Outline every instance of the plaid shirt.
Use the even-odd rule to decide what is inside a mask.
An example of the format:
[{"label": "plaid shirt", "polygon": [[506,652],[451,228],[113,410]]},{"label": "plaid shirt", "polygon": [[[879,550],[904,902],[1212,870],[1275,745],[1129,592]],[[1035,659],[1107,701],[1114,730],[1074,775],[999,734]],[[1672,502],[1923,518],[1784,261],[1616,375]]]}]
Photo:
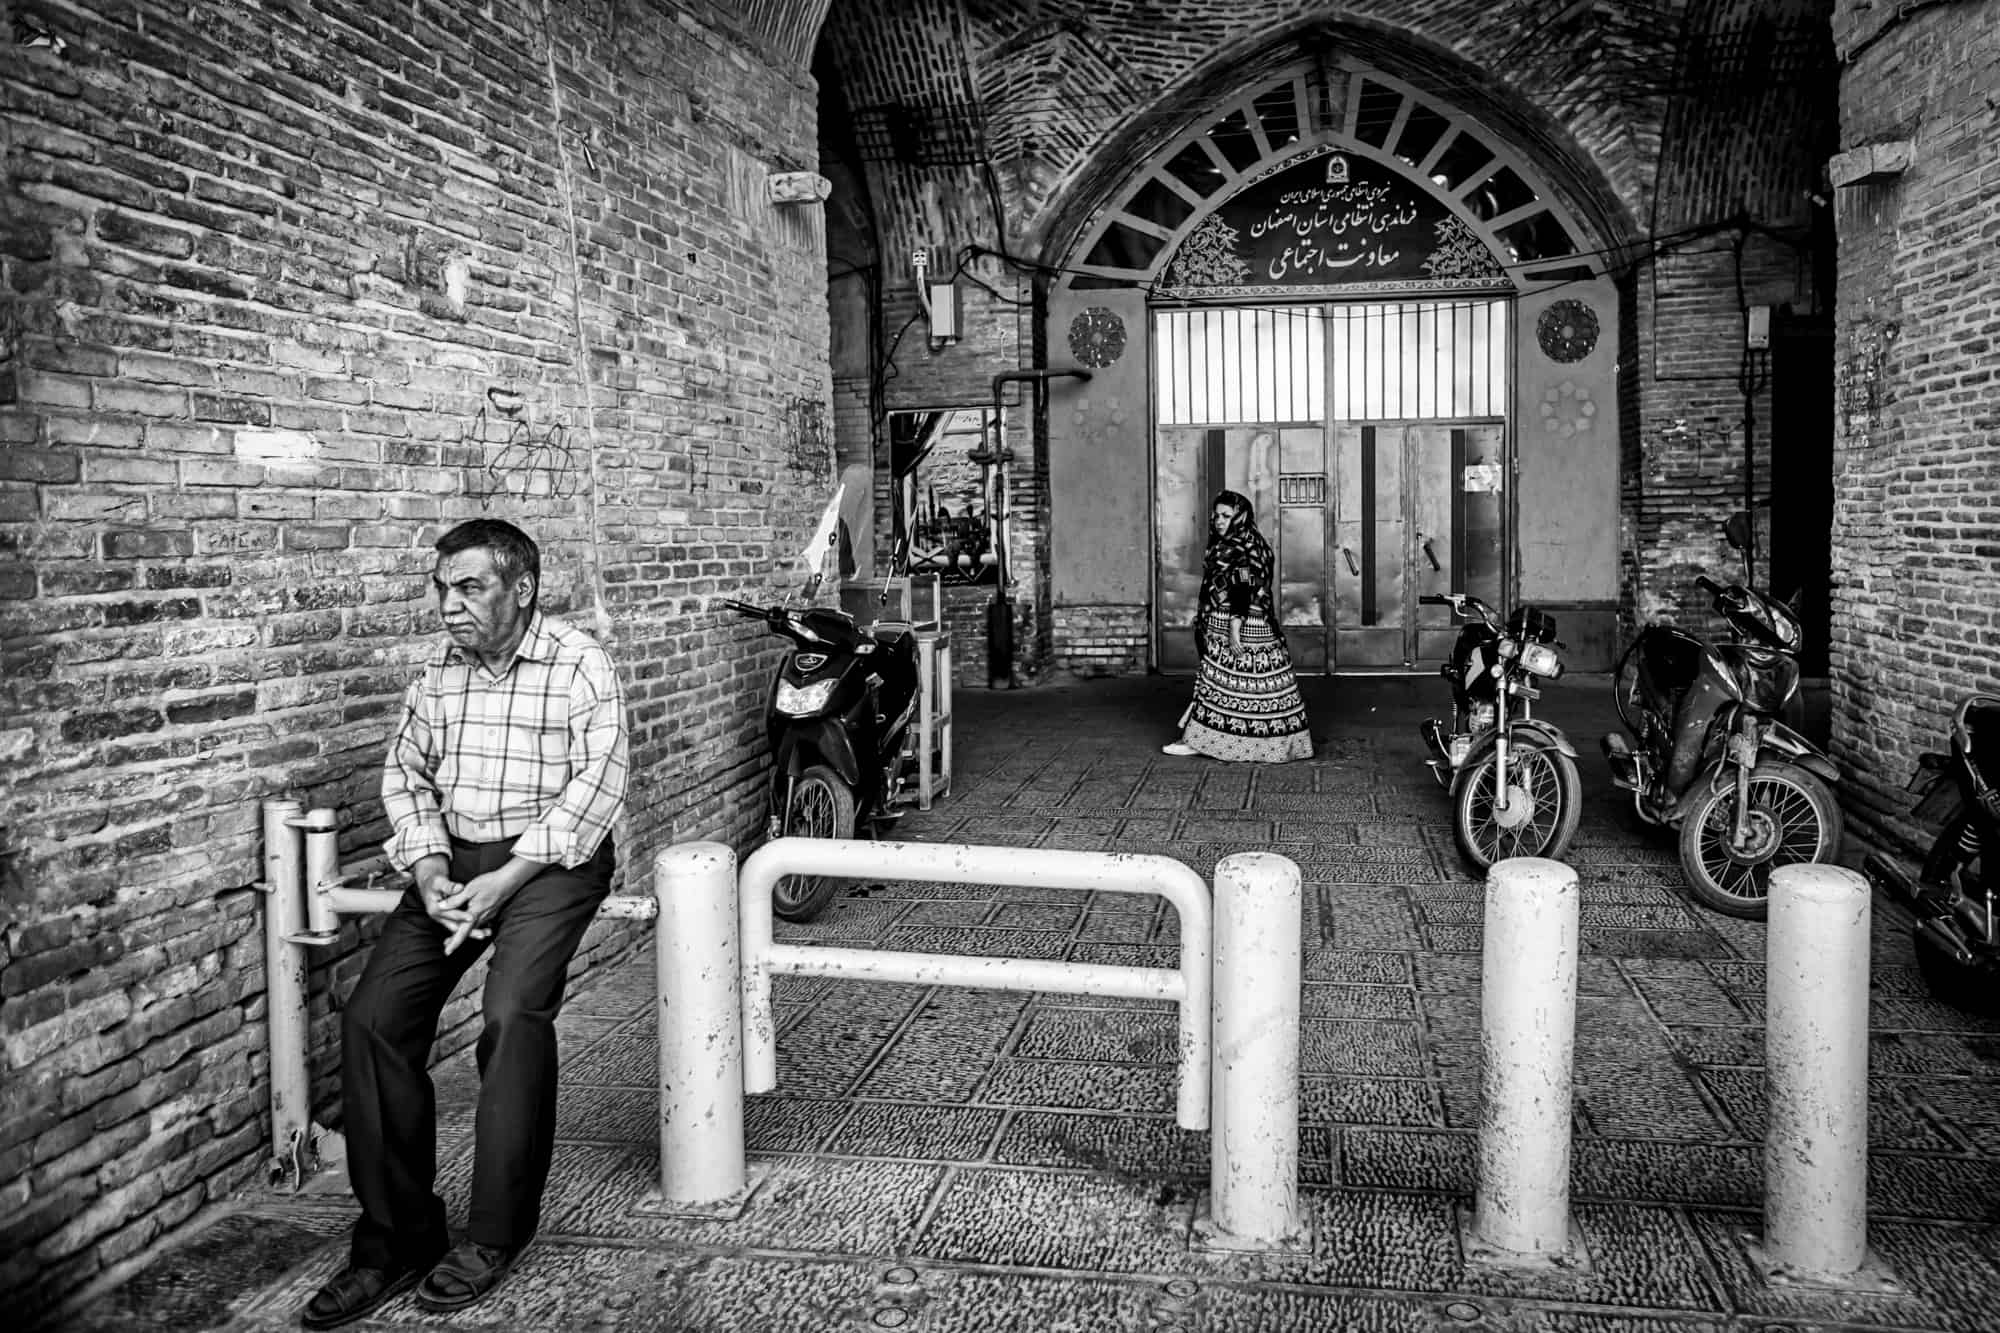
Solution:
[{"label": "plaid shirt", "polygon": [[384,761],[382,803],[395,831],[385,846],[392,863],[405,871],[426,854],[450,854],[449,836],[476,843],[518,838],[512,854],[526,860],[574,867],[590,860],[622,809],[628,773],[627,739],[622,691],[608,655],[587,633],[535,613],[511,663],[494,675],[473,655],[447,642],[406,690],[402,717]]}]

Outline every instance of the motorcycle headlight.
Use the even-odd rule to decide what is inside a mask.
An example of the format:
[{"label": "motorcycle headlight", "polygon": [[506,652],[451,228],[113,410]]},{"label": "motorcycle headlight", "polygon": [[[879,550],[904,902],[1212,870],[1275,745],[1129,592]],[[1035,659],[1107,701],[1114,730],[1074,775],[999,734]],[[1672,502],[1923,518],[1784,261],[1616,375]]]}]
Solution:
[{"label": "motorcycle headlight", "polygon": [[1519,661],[1522,669],[1530,674],[1551,680],[1560,676],[1564,668],[1559,653],[1549,645],[1537,643],[1522,644],[1519,653]]},{"label": "motorcycle headlight", "polygon": [[809,715],[824,710],[837,682],[833,677],[803,686],[796,686],[784,681],[779,681],[775,703],[776,711],[789,715]]}]

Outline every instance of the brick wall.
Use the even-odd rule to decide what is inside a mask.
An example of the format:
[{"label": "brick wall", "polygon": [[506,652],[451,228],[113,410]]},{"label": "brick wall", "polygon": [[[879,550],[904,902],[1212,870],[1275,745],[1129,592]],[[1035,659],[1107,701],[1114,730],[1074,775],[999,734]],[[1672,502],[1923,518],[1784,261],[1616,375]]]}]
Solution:
[{"label": "brick wall", "polygon": [[1910,796],[1900,789],[1920,752],[1941,748],[1951,711],[1966,692],[2000,690],[2000,603],[1993,592],[2000,558],[1993,517],[2000,495],[2000,382],[1994,375],[1996,337],[2000,339],[2000,165],[2000,12],[1990,5],[1898,6],[1847,0],[1835,6],[1834,39],[1848,65],[1841,87],[1841,149],[1908,140],[1911,164],[1902,174],[1836,189],[1840,282],[1836,324],[1832,696],[1835,749],[1849,778],[1842,803],[1863,832],[1904,845],[1929,836],[1907,820]]},{"label": "brick wall", "polygon": [[[375,775],[397,693],[435,628],[426,592],[431,542],[449,522],[485,513],[517,519],[545,544],[548,605],[605,636],[628,685],[636,779],[621,846],[627,891],[644,890],[651,853],[673,838],[744,835],[759,819],[757,720],[779,641],[703,608],[710,596],[772,587],[776,559],[799,546],[831,481],[824,238],[817,208],[777,210],[762,195],[767,173],[815,167],[813,86],[771,43],[798,46],[795,15],[701,3],[243,6],[88,1],[39,9],[54,41],[0,46],[0,128],[7,157],[0,268],[11,301],[0,307],[0,756],[9,765],[0,821],[0,1296],[29,1318],[141,1252],[212,1199],[260,1178],[267,1150],[258,802],[278,793],[341,812],[349,857],[369,857],[383,837]],[[314,967],[315,1102],[330,1115],[337,1001],[353,983],[363,931],[353,927]],[[633,947],[630,928],[602,927],[585,949],[585,967]],[[446,1048],[465,1041],[470,1000],[450,1012]]]},{"label": "brick wall", "polygon": [[[1694,577],[1740,576],[1743,562],[1721,539],[1722,521],[1749,503],[1766,504],[1774,492],[1768,352],[1746,352],[1743,304],[1810,303],[1813,294],[1795,285],[1797,254],[1790,247],[1719,233],[1639,266],[1628,292],[1629,341],[1621,353],[1621,408],[1633,414],[1624,425],[1622,499],[1627,607],[1633,624],[1665,618],[1703,632],[1720,627]],[[1757,566],[1760,585],[1768,572],[1768,559]]]},{"label": "brick wall", "polygon": [[1148,606],[1093,606],[1066,604],[1055,607],[1053,616],[1056,646],[1056,665],[1065,672],[1084,677],[1144,674],[1150,658],[1151,629]]}]

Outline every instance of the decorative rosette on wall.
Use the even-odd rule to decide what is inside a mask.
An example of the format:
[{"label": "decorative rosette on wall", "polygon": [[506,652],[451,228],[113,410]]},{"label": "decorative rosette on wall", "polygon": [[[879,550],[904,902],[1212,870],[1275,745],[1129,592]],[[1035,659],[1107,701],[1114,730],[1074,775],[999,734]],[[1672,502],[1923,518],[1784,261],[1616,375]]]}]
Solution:
[{"label": "decorative rosette on wall", "polygon": [[1589,389],[1567,379],[1545,390],[1540,408],[1546,434],[1566,439],[1591,432],[1597,408]]},{"label": "decorative rosette on wall", "polygon": [[1551,360],[1565,364],[1580,361],[1589,355],[1597,343],[1601,326],[1593,310],[1583,302],[1575,299],[1563,299],[1554,302],[1544,309],[1537,321],[1536,332],[1539,346]]},{"label": "decorative rosette on wall", "polygon": [[1072,353],[1081,365],[1094,368],[1109,366],[1122,356],[1127,340],[1126,328],[1121,318],[1113,311],[1104,307],[1091,307],[1076,315],[1069,326],[1068,341]]}]

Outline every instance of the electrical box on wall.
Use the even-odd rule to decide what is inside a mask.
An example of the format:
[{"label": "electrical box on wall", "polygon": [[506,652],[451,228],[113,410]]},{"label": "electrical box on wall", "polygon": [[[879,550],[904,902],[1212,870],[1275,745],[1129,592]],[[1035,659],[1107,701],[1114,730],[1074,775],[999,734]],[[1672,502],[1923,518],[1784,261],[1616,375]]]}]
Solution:
[{"label": "electrical box on wall", "polygon": [[1770,346],[1772,306],[1767,305],[1757,305],[1748,307],[1746,343],[1750,349],[1766,349]]},{"label": "electrical box on wall", "polygon": [[961,317],[958,288],[953,282],[937,282],[928,285],[928,306],[930,322],[930,336],[937,340],[955,340],[961,335]]}]

